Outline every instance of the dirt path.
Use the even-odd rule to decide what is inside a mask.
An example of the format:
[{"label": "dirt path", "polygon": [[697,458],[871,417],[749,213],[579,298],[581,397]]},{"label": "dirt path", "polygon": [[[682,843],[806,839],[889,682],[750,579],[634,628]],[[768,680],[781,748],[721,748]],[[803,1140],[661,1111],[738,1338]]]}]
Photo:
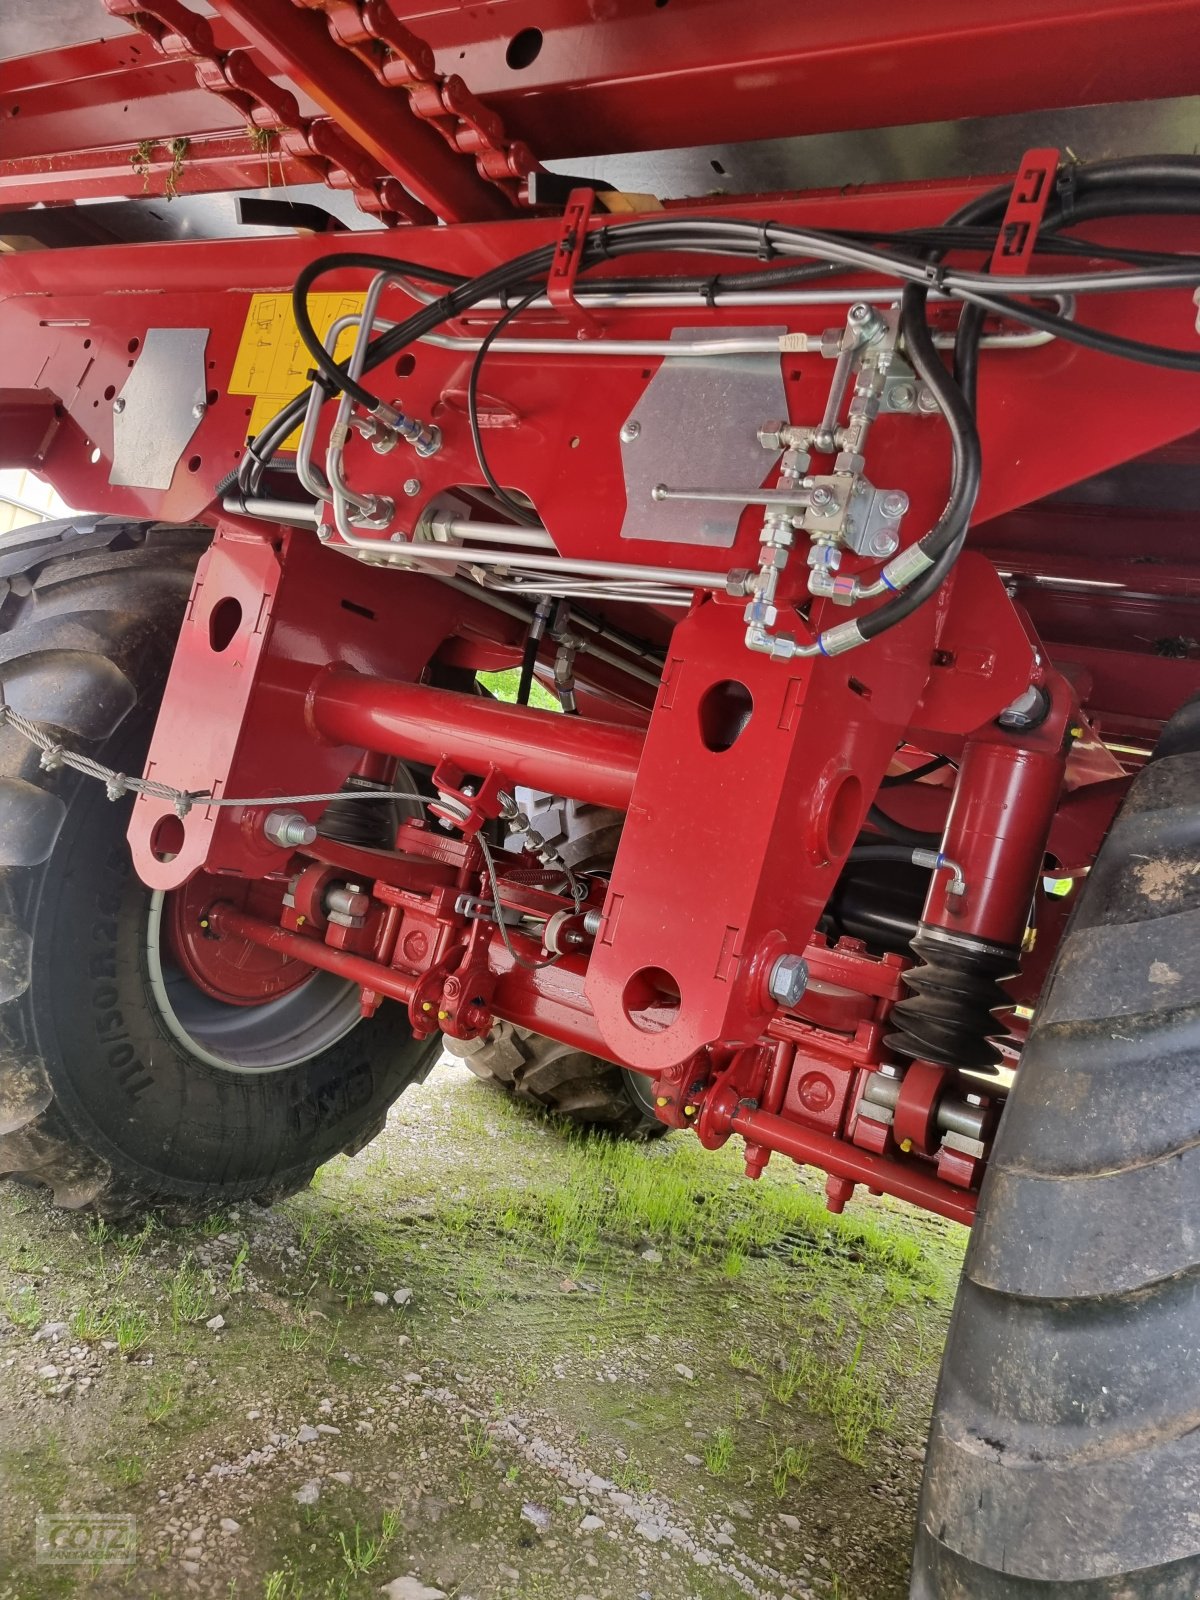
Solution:
[{"label": "dirt path", "polygon": [[[882,1202],[862,1201],[841,1221],[824,1215],[818,1186],[778,1160],[757,1186],[743,1180],[734,1144],[713,1157],[684,1135],[647,1148],[566,1139],[446,1064],[398,1105],[384,1134],[356,1158],[325,1167],[314,1190],[267,1213],[243,1206],[197,1231],[150,1228],[128,1235],[47,1210],[38,1192],[0,1189],[0,1600],[66,1596],[309,1600],[389,1594],[396,1600],[715,1599],[902,1600],[927,1418],[963,1232]],[[63,1512],[133,1516],[137,1543],[133,1564],[60,1565],[37,1560],[35,1518]]]}]

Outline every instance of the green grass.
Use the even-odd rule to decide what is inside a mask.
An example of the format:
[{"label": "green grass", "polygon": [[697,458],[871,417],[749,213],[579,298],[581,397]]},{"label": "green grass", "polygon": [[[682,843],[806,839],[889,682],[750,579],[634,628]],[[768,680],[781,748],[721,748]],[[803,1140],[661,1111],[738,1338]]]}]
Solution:
[{"label": "green grass", "polygon": [[337,1537],[343,1560],[353,1577],[363,1576],[375,1568],[393,1541],[400,1525],[399,1516],[393,1512],[388,1512],[383,1515],[379,1534],[372,1536],[365,1534],[360,1523],[356,1522],[351,1537],[340,1530]]},{"label": "green grass", "polygon": [[36,1294],[32,1289],[26,1286],[0,1300],[0,1308],[14,1325],[28,1332],[35,1332],[44,1323],[40,1303]]},{"label": "green grass", "polygon": [[703,1453],[706,1470],[714,1477],[724,1476],[731,1466],[734,1454],[734,1442],[732,1432],[728,1427],[719,1427],[705,1443]]},{"label": "green grass", "polygon": [[808,1477],[812,1466],[813,1450],[810,1443],[799,1446],[788,1445],[781,1450],[776,1440],[772,1437],[773,1460],[772,1465],[772,1487],[776,1498],[783,1499],[791,1485],[803,1486]]},{"label": "green grass", "polygon": [[213,1313],[213,1291],[211,1277],[197,1268],[189,1252],[180,1264],[167,1289],[173,1329],[177,1334],[184,1325],[206,1321]]},{"label": "green grass", "polygon": [[[503,671],[488,673],[476,673],[477,681],[499,700],[515,704],[519,687],[520,669],[515,667]],[[562,710],[558,701],[535,676],[532,684],[529,703],[532,707],[558,711]]]}]

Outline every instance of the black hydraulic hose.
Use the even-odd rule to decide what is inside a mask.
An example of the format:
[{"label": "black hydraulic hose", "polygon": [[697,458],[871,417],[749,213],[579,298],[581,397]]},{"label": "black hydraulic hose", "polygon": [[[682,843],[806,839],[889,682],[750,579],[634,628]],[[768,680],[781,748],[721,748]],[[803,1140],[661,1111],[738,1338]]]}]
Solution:
[{"label": "black hydraulic hose", "polygon": [[938,849],[941,841],[941,833],[911,828],[898,822],[874,804],[868,808],[867,817],[870,823],[897,845],[920,849]]},{"label": "black hydraulic hose", "polygon": [[881,787],[896,787],[916,782],[922,778],[952,765],[950,758],[943,755],[933,757],[924,763],[903,772],[884,777],[881,782]]},{"label": "black hydraulic hose", "polygon": [[531,693],[541,636],[536,633],[532,624],[527,633],[522,655],[519,681],[516,699],[519,705],[528,706]]},{"label": "black hydraulic hose", "polygon": [[299,334],[317,369],[334,389],[346,392],[369,411],[375,412],[381,404],[380,400],[349,375],[342,364],[337,363],[326,349],[311,320],[308,310],[308,293],[313,283],[328,272],[349,268],[391,271],[444,286],[457,287],[468,281],[461,276],[400,259],[364,252],[346,251],[318,257],[300,270],[292,289],[292,310]]},{"label": "black hydraulic hose", "polygon": [[864,843],[853,846],[846,857],[846,865],[863,862],[882,862],[921,865],[914,861],[914,852],[918,849],[937,849],[937,843],[930,847],[910,847],[897,843],[887,844]]},{"label": "black hydraulic hose", "polygon": [[[512,498],[497,481],[486,459],[478,417],[477,394],[479,379],[485,356],[502,329],[517,315],[528,307],[542,291],[540,286],[530,291],[521,301],[515,302],[497,319],[480,343],[471,365],[467,388],[467,412],[470,431],[478,465],[487,485],[503,506],[516,521],[527,526],[538,526],[538,519],[528,508]],[[528,690],[521,704],[527,703]]]},{"label": "black hydraulic hose", "polygon": [[901,320],[907,354],[913,366],[937,400],[950,429],[954,463],[949,498],[939,520],[915,547],[933,561],[914,581],[874,611],[856,620],[863,640],[875,637],[911,614],[938,589],[952,567],[964,543],[979,490],[982,466],[981,446],[971,406],[938,355],[925,314],[928,290],[924,285],[908,285],[901,299]]}]

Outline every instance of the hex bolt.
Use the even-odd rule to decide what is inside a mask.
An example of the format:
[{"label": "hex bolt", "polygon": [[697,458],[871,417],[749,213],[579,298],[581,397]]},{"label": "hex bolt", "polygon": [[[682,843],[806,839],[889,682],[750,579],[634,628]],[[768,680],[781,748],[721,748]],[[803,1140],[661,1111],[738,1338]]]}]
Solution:
[{"label": "hex bolt", "polygon": [[913,385],[908,383],[895,384],[888,395],[888,404],[893,411],[906,411],[912,409],[916,400],[916,392]]},{"label": "hex bolt", "polygon": [[917,409],[924,414],[934,414],[940,410],[938,400],[931,390],[923,388],[917,396]]},{"label": "hex bolt", "polygon": [[316,825],[303,816],[299,811],[281,810],[270,811],[264,822],[264,833],[271,843],[284,848],[291,848],[310,845],[318,835]]},{"label": "hex bolt", "polygon": [[848,321],[855,326],[860,326],[870,320],[873,314],[869,305],[860,302],[852,305],[848,312]]},{"label": "hex bolt", "polygon": [[904,515],[909,508],[909,498],[903,491],[889,491],[882,496],[880,502],[880,510],[884,516],[898,518]]},{"label": "hex bolt", "polygon": [[403,491],[406,496],[413,497],[420,493],[421,487],[421,481],[415,477],[408,477],[403,484]]},{"label": "hex bolt", "polygon": [[199,401],[192,406],[192,416],[197,420],[201,420],[206,413],[207,407],[205,402]]},{"label": "hex bolt", "polygon": [[619,437],[622,443],[633,443],[641,434],[641,425],[637,420],[631,419],[622,424]]},{"label": "hex bolt", "polygon": [[792,1007],[798,1002],[806,990],[809,980],[809,966],[801,955],[786,954],[777,958],[771,970],[768,985],[769,995],[783,1007]]},{"label": "hex bolt", "polygon": [[320,542],[327,542],[331,540],[333,533],[333,529],[330,524],[322,522],[317,527],[317,535]]},{"label": "hex bolt", "polygon": [[837,500],[832,490],[826,485],[817,485],[810,491],[809,502],[810,508],[819,514],[829,514],[837,509]]},{"label": "hex bolt", "polygon": [[119,396],[112,401],[112,409],[114,413],[119,414],[125,410],[127,402],[124,397]]},{"label": "hex bolt", "polygon": [[895,529],[890,527],[881,527],[870,538],[867,553],[873,557],[880,558],[889,556],[895,552],[899,544],[899,536]]}]

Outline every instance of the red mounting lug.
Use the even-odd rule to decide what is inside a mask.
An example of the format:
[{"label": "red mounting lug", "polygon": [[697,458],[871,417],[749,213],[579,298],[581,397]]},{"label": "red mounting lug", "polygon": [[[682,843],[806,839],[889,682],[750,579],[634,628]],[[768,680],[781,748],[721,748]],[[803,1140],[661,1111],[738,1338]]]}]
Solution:
[{"label": "red mounting lug", "polygon": [[1060,153],[1057,149],[1041,148],[1027,151],[1021,160],[990,264],[991,273],[1001,275],[1021,275],[1027,272],[1060,162]]},{"label": "red mounting lug", "polygon": [[548,278],[547,291],[552,306],[561,311],[571,311],[586,316],[575,297],[575,284],[595,203],[595,192],[588,187],[571,190],[564,210],[562,224]]},{"label": "red mounting lug", "polygon": [[449,762],[443,760],[433,770],[432,781],[440,799],[429,802],[428,808],[434,815],[451,823],[467,837],[473,837],[487,821],[499,818],[502,809],[499,798],[502,788],[502,775],[493,767],[489,767],[477,786],[464,783],[467,776],[464,770]]}]

